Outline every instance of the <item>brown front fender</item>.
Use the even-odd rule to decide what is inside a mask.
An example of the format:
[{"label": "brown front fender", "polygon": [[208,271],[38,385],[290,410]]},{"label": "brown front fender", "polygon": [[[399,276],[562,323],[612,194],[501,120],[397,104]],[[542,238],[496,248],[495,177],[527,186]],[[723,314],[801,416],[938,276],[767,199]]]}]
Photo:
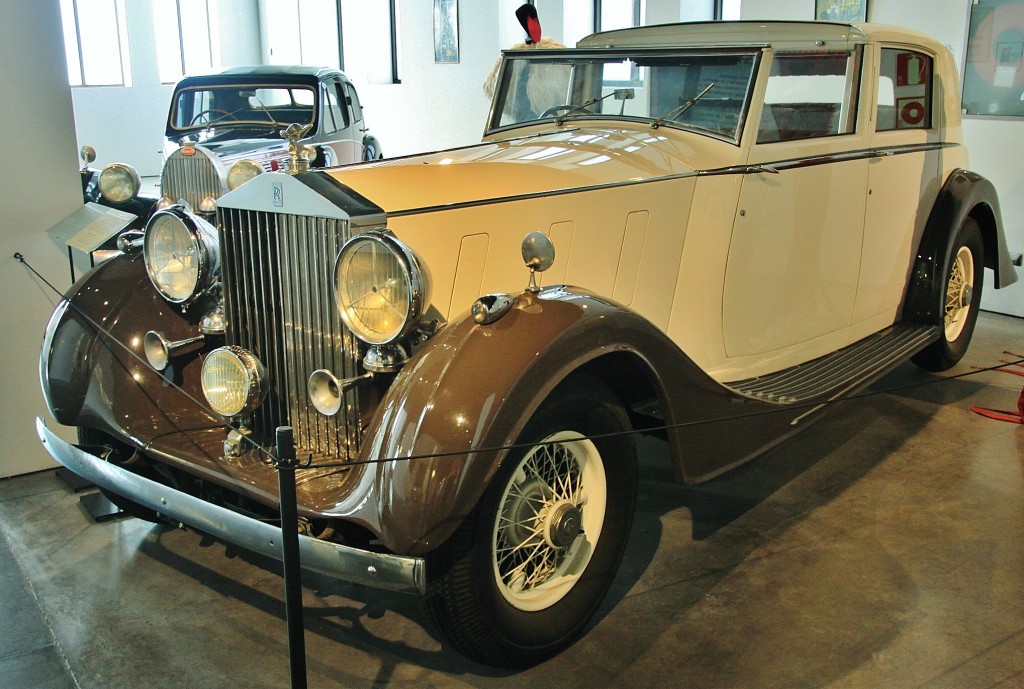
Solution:
[{"label": "brown front fender", "polygon": [[[676,424],[708,417],[721,418],[766,407],[763,403],[742,399],[710,379],[650,322],[624,307],[589,293],[558,287],[520,295],[511,311],[495,323],[479,326],[467,314],[446,327],[412,358],[394,381],[364,436],[360,459],[379,462],[373,491],[377,499],[364,502],[364,517],[378,526],[383,542],[395,552],[416,555],[431,551],[450,536],[475,505],[531,416],[554,388],[576,370],[584,369],[600,378],[602,363],[625,355],[664,408],[666,422]],[[688,480],[717,472],[750,452],[757,440],[757,433],[717,454],[712,451],[720,437],[684,427],[668,432],[681,479]],[[683,451],[684,446],[696,449],[695,455]]]}]

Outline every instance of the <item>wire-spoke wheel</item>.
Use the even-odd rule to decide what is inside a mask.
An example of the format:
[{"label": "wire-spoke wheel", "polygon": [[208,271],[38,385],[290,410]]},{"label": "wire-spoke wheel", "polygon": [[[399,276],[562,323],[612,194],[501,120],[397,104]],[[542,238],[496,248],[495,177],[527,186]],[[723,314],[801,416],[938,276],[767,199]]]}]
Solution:
[{"label": "wire-spoke wheel", "polygon": [[543,439],[519,464],[505,489],[495,521],[492,546],[494,573],[498,588],[505,600],[518,609],[529,611],[544,609],[560,600],[572,587],[586,569],[601,534],[607,499],[604,466],[599,452],[591,441],[572,431],[562,431]]},{"label": "wire-spoke wheel", "polygon": [[971,339],[980,306],[984,260],[984,246],[978,224],[971,218],[966,218],[961,226],[953,244],[949,261],[945,271],[941,294],[935,296],[941,300],[942,326],[942,337],[916,355],[912,360],[926,370],[941,371],[953,367],[965,354]]},{"label": "wire-spoke wheel", "polygon": [[947,284],[944,314],[944,325],[945,337],[947,341],[955,341],[962,332],[971,312],[971,306],[975,273],[974,257],[970,249],[966,246],[960,246],[952,262]]},{"label": "wire-spoke wheel", "polygon": [[427,600],[431,615],[443,635],[466,656],[495,666],[520,667],[544,660],[568,645],[583,631],[606,593],[620,561],[631,524],[636,487],[636,454],[629,421],[620,403],[606,386],[587,375],[575,374],[556,389],[530,419],[515,445],[525,446],[507,457],[475,509],[446,544],[428,556],[427,571],[430,582]]}]

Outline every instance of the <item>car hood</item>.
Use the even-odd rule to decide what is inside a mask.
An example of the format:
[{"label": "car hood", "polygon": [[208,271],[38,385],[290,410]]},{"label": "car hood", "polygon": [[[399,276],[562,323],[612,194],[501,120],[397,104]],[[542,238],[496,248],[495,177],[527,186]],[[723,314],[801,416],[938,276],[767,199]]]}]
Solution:
[{"label": "car hood", "polygon": [[[725,167],[739,162],[740,149],[732,144],[700,135],[682,135],[676,130],[667,135],[660,130],[609,128],[576,128],[484,143],[468,147],[328,170],[331,176],[389,213],[404,212],[506,199],[666,177],[693,174],[699,170]],[[702,161],[700,168],[691,162]]]}]

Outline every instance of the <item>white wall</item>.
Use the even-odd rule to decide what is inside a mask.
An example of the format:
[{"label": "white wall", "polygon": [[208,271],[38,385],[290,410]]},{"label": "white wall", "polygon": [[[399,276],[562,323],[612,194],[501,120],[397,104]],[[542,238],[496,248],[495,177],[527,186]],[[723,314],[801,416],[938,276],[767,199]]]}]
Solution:
[{"label": "white wall", "polygon": [[[499,6],[506,2],[459,2],[459,40],[460,62],[456,64],[435,64],[434,59],[432,17],[432,2],[405,0],[400,3],[401,52],[399,58],[401,83],[389,85],[369,84],[360,81],[359,75],[352,75],[360,95],[370,130],[380,140],[385,157],[390,157],[471,144],[480,140],[489,105],[483,91],[483,84],[501,50],[499,36],[507,34],[509,22],[499,15]],[[525,35],[520,28],[513,40],[521,41]],[[518,29],[513,9],[508,13]]]},{"label": "white wall", "polygon": [[0,131],[0,179],[0,290],[0,320],[3,330],[3,353],[0,357],[0,376],[4,391],[0,398],[0,478],[54,466],[35,434],[34,417],[49,418],[41,395],[38,374],[39,347],[45,325],[59,297],[12,257],[15,252],[21,252],[28,263],[62,291],[69,287],[70,277],[66,256],[44,235],[46,229],[82,205],[70,90],[67,84],[58,0],[38,2],[6,2],[0,5],[0,63],[10,68],[0,71],[0,91],[13,97],[0,99],[0,120],[6,124]]},{"label": "white wall", "polygon": [[[1024,251],[1024,167],[1019,163],[1024,157],[1024,121],[964,117],[964,138],[969,151],[972,169],[992,181],[999,194],[1005,233],[1010,251],[1015,254]],[[968,18],[969,0],[920,0],[914,3],[903,0],[870,0],[868,19],[872,22],[904,26],[928,33],[949,47],[961,69]],[[742,19],[812,19],[814,14],[814,0],[742,0]],[[990,277],[983,295],[982,308],[1024,317],[1024,273],[1018,268],[1019,281],[1011,287],[997,291],[992,289]]]}]

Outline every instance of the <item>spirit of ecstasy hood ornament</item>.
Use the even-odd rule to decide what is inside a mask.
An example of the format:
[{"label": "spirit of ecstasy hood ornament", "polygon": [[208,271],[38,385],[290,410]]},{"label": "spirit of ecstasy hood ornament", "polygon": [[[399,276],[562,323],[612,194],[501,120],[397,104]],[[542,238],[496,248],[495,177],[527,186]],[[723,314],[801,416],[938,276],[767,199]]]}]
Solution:
[{"label": "spirit of ecstasy hood ornament", "polygon": [[302,145],[298,142],[312,129],[312,122],[304,126],[292,122],[280,135],[289,142],[289,158],[286,167],[286,171],[293,175],[308,171],[310,164],[309,159],[312,152],[311,147]]}]

